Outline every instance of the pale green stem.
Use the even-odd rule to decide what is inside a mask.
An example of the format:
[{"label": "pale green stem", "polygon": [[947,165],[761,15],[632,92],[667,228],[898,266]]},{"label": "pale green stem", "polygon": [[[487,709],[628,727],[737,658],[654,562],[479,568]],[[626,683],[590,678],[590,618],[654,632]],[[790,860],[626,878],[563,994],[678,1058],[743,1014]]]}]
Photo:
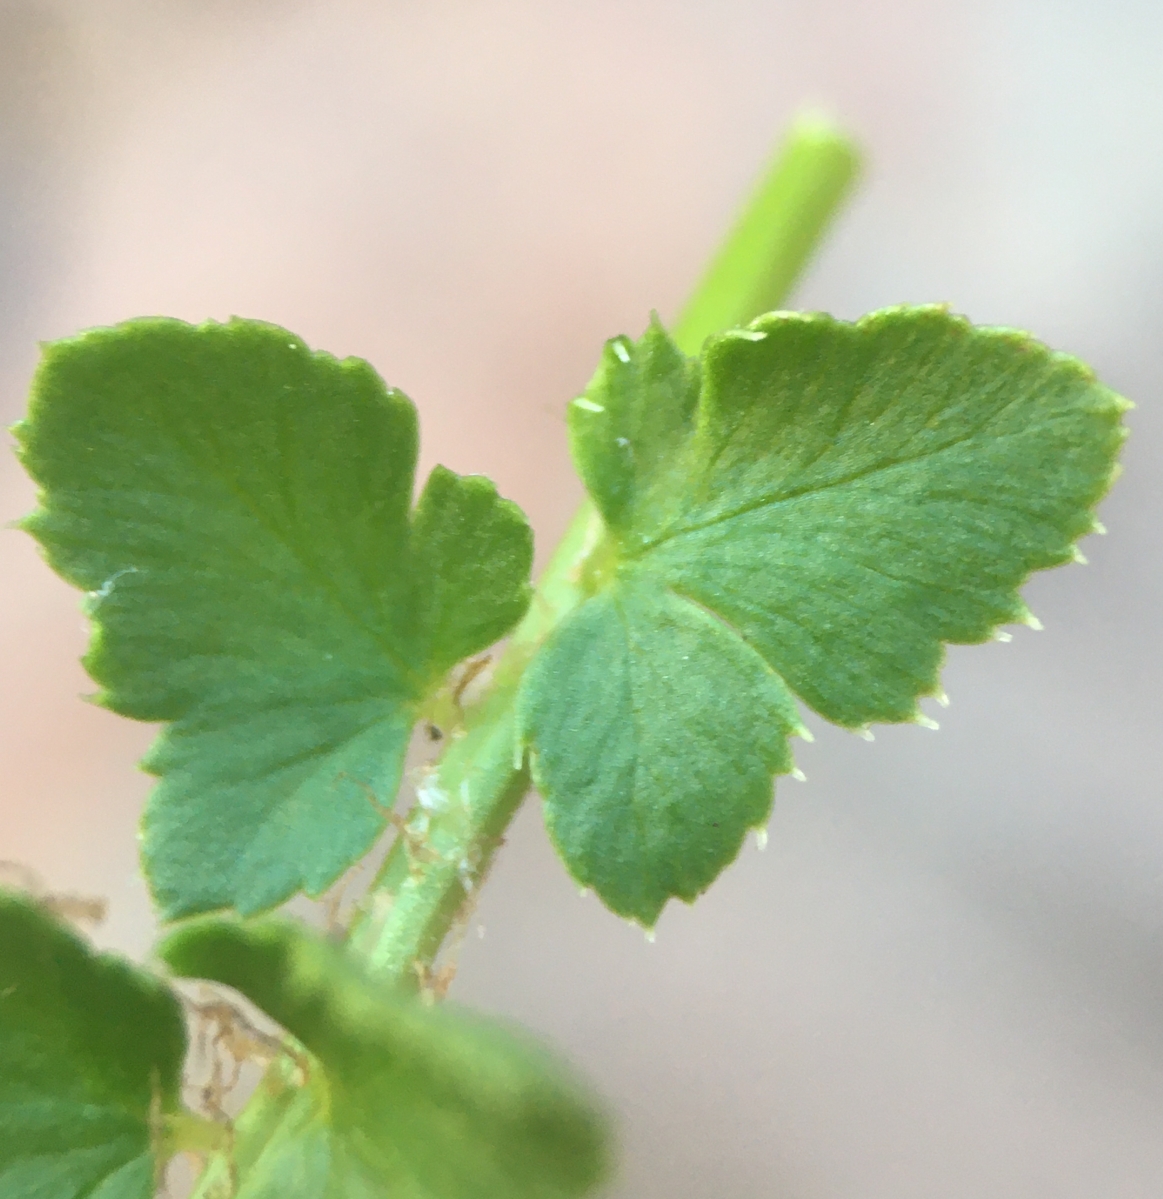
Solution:
[{"label": "pale green stem", "polygon": [[231,1128],[215,1123],[219,1143],[202,1145],[181,1144],[180,1148],[190,1148],[207,1153],[207,1162],[190,1199],[233,1199],[237,1191],[236,1180],[244,1177],[253,1169],[272,1143],[282,1139],[284,1144],[294,1143],[296,1130],[318,1119],[319,1094],[309,1086],[303,1086],[298,1066],[285,1054],[269,1066],[258,1087]]},{"label": "pale green stem", "polygon": [[[353,928],[348,945],[382,977],[412,987],[425,978],[452,926],[465,915],[531,782],[514,732],[516,699],[523,671],[549,633],[584,597],[580,583],[581,567],[603,531],[593,504],[584,502],[541,579],[531,607],[497,665],[488,696],[466,713],[464,727],[421,787],[421,800],[410,817],[408,834],[399,836],[376,880],[364,912]],[[855,148],[838,130],[818,118],[802,118],[793,125],[766,175],[708,270],[674,332],[679,345],[687,353],[697,353],[706,337],[780,306],[851,188],[859,166]]]},{"label": "pale green stem", "polygon": [[165,1161],[179,1153],[190,1152],[207,1155],[224,1150],[228,1146],[229,1132],[224,1125],[189,1111],[184,1110],[165,1115],[159,1127],[155,1153],[160,1160]]},{"label": "pale green stem", "polygon": [[792,126],[785,141],[709,266],[672,332],[682,351],[696,355],[706,337],[725,329],[744,325],[760,314],[778,309],[785,301],[854,184],[859,170],[859,156],[853,144],[831,123],[815,115],[803,115]]}]

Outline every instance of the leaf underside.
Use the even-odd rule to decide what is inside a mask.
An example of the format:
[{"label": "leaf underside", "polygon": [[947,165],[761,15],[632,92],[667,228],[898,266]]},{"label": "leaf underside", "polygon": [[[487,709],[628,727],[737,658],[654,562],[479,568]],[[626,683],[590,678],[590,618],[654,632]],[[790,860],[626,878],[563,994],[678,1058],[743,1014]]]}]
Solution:
[{"label": "leaf underside", "polygon": [[842,727],[919,719],[918,698],[938,693],[944,643],[982,643],[1003,623],[1032,620],[1017,591],[1032,571],[1071,561],[1078,538],[1094,529],[1093,508],[1113,480],[1126,402],[1102,386],[1083,365],[1011,330],[978,328],[938,307],[885,309],[851,325],[823,315],[776,313],[708,341],[699,361],[685,358],[656,321],[640,341],[610,341],[594,379],[568,412],[573,456],[605,523],[605,536],[585,568],[591,596],[555,631],[522,682],[520,721],[553,838],[571,873],[617,912],[651,926],[669,897],[693,900],[736,855],[748,828],[762,825],[770,814],[772,777],[793,768],[786,738],[801,729],[795,697]]},{"label": "leaf underside", "polygon": [[305,1083],[273,1126],[259,1114],[252,1130],[240,1123],[235,1140],[238,1199],[344,1199],[390,1195],[410,1199],[567,1199],[587,1193],[605,1175],[607,1152],[605,1125],[588,1096],[553,1059],[507,1030],[453,1009],[427,1007],[372,980],[337,948],[289,921],[270,919],[245,925],[209,918],[180,928],[160,947],[163,958],[180,975],[212,979],[238,989],[285,1027],[311,1054]]},{"label": "leaf underside", "polygon": [[158,1165],[155,1149],[159,1118],[177,1108],[179,1075],[185,1051],[185,1029],[177,1001],[159,982],[118,959],[93,953],[79,938],[33,904],[0,891],[0,1195],[32,1199],[149,1199],[154,1194]]},{"label": "leaf underside", "polygon": [[455,663],[499,639],[519,620],[528,604],[532,538],[524,516],[482,477],[461,477],[437,466],[411,512],[417,441],[416,410],[362,361],[310,352],[301,340],[273,325],[241,320],[199,326],[153,317],[48,345],[34,383],[29,419],[17,428],[23,462],[42,490],[40,507],[26,522],[57,572],[86,592],[95,633],[85,663],[107,707],[135,719],[168,723],[143,765],[160,778],[143,819],[143,856],[153,892],[166,918],[229,906],[248,914],[274,905],[300,889],[317,895],[369,848],[385,824],[380,806],[393,803],[417,709]]}]

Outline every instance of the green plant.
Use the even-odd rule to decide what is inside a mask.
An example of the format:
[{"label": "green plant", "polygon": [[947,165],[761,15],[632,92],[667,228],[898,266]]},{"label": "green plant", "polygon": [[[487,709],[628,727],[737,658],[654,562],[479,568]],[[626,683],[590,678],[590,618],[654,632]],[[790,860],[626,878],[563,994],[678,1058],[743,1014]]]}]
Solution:
[{"label": "green plant", "polygon": [[[157,953],[170,975],[232,986],[284,1030],[264,1035],[224,1001],[195,1012],[240,1050],[268,1061],[263,1081],[236,1121],[225,1118],[215,1085],[187,1107],[180,1081],[188,1042],[178,990],[145,970],[93,953],[44,908],[13,894],[0,898],[0,1194],[135,1199],[152,1193],[170,1156],[189,1151],[205,1160],[199,1196],[407,1196],[416,1199],[563,1198],[590,1192],[608,1171],[607,1122],[581,1083],[521,1035],[443,1006],[442,945],[473,902],[503,833],[533,781],[543,796],[550,835],[573,878],[649,930],[667,901],[702,893],[770,814],[773,778],[794,771],[789,738],[806,735],[797,702],[850,729],[881,721],[929,723],[917,700],[939,695],[942,643],[985,642],[1006,622],[1037,623],[1017,593],[1031,571],[1071,561],[1114,474],[1126,405],[1076,362],[1012,330],[978,329],[939,306],[890,308],[857,322],[775,311],[850,185],[856,157],[842,135],[810,121],[798,126],[671,336],[655,317],[640,339],[614,338],[568,415],[571,450],[590,495],[534,592],[529,583],[533,538],[523,515],[485,480],[435,468],[412,507],[416,411],[362,362],[314,353],[287,331],[249,320],[197,326],[151,317],[47,346],[17,438],[42,500],[26,523],[56,570],[83,590],[95,631],[86,665],[113,711],[167,725],[144,765],[159,778],[142,821],[143,866],[168,932]],[[376,877],[337,939],[267,912],[299,891],[317,897],[372,848],[390,822],[397,834]],[[422,773],[410,811],[393,811],[415,727],[443,730],[442,752]],[[487,648],[508,637],[484,684],[465,694]]]}]

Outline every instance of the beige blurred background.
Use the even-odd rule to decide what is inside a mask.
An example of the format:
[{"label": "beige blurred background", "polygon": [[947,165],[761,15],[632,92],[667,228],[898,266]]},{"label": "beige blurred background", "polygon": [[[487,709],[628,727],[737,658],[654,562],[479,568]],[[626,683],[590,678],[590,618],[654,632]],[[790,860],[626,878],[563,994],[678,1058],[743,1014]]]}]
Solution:
[{"label": "beige blurred background", "polygon": [[[784,122],[803,101],[825,106],[856,130],[872,160],[866,185],[796,299],[847,316],[897,301],[947,300],[979,321],[1020,325],[1092,362],[1106,381],[1138,401],[1124,479],[1102,511],[1111,535],[1085,544],[1091,564],[1041,576],[1026,593],[1047,631],[949,655],[942,731],[884,729],[871,745],[811,721],[819,739],[798,754],[809,782],[781,784],[766,854],[752,846],[698,906],[666,911],[653,945],[572,887],[548,849],[535,803],[528,805],[491,881],[455,988],[459,999],[509,1014],[559,1041],[611,1098],[623,1118],[623,1170],[611,1194],[628,1199],[1145,1199],[1163,1194],[1163,869],[1160,498],[1163,481],[1163,7],[1155,0],[785,0],[525,2],[518,0],[0,0],[0,416],[17,418],[40,340],[143,313],[264,316],[335,352],[364,355],[421,405],[425,462],[489,474],[532,515],[544,555],[580,494],[564,448],[562,405],[587,379],[603,337],[640,331],[652,306],[671,318]],[[142,954],[152,933],[132,835],[148,782],[133,766],[152,734],[80,701],[90,686],[75,662],[86,640],[76,597],[42,566],[28,538],[0,532],[0,857],[31,863],[53,888],[105,894],[112,907],[100,941]],[[31,492],[9,456],[0,466],[0,520],[28,510]]]}]

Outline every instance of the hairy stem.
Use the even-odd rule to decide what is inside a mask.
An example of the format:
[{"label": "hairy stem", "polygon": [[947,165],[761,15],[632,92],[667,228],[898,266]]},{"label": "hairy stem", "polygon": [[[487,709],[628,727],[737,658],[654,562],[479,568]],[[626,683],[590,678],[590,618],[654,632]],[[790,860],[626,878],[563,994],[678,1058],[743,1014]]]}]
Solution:
[{"label": "hairy stem", "polygon": [[[418,790],[419,801],[378,875],[361,918],[354,924],[348,944],[378,975],[408,987],[422,984],[451,929],[467,915],[504,834],[529,788],[529,774],[515,737],[515,706],[522,673],[548,634],[584,599],[579,580],[585,559],[600,538],[602,522],[588,500],[580,508],[539,583],[530,610],[514,634],[496,668],[489,694],[466,714],[464,727]],[[674,336],[685,353],[697,353],[706,337],[780,306],[849,192],[859,167],[855,148],[838,130],[816,117],[797,120],[679,320]]]},{"label": "hairy stem", "polygon": [[575,518],[540,581],[529,610],[509,642],[495,670],[487,696],[465,713],[464,726],[418,791],[420,800],[410,819],[407,832],[397,838],[370,892],[371,902],[353,927],[348,945],[377,973],[409,986],[420,983],[458,917],[472,902],[506,830],[529,788],[529,773],[517,748],[514,723],[517,692],[526,666],[553,627],[580,602],[579,570],[600,531],[600,523],[588,502]]}]

